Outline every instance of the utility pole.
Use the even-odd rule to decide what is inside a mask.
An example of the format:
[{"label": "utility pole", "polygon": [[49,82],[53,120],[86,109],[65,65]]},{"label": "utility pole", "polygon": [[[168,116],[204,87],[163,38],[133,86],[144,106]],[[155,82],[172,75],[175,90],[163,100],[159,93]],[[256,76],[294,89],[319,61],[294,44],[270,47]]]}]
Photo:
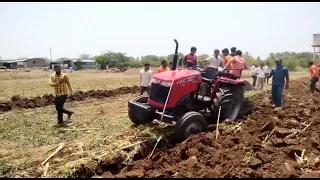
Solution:
[{"label": "utility pole", "polygon": [[50,49],[50,54],[51,64],[52,62],[52,56],[51,47]]}]

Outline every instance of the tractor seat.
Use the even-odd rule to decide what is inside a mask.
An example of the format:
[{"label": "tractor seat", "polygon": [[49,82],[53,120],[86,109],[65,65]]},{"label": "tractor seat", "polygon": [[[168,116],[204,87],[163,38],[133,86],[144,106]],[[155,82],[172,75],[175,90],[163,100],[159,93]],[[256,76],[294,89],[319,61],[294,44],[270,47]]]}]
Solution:
[{"label": "tractor seat", "polygon": [[197,99],[201,101],[210,102],[211,100],[211,98],[207,96],[203,96],[199,95],[198,94]]},{"label": "tractor seat", "polygon": [[214,79],[216,79],[216,78],[218,74],[218,68],[212,67],[208,66],[210,67],[207,67],[201,75],[202,75],[202,80],[203,82],[208,84],[212,84]]}]

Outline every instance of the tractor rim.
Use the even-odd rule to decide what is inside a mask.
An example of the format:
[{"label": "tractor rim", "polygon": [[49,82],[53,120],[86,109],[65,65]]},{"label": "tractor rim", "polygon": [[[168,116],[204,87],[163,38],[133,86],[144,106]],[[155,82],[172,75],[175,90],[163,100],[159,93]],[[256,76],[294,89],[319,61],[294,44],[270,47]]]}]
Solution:
[{"label": "tractor rim", "polygon": [[186,127],[185,132],[185,136],[188,137],[193,134],[197,134],[201,132],[202,132],[202,128],[201,124],[197,122],[194,122],[190,124]]}]

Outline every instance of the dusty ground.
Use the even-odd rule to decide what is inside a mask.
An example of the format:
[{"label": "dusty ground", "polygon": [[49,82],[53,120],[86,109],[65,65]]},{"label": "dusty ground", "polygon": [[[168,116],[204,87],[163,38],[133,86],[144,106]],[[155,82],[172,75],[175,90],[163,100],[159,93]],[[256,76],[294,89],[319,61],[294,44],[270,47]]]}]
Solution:
[{"label": "dusty ground", "polygon": [[[81,171],[75,171],[83,164],[91,168],[94,174],[100,174],[107,169],[110,170],[110,164],[113,168],[112,173],[116,174],[118,167],[105,160],[119,157],[113,161],[129,162],[144,144],[145,139],[151,136],[158,137],[159,133],[156,129],[148,127],[132,127],[130,121],[127,117],[127,101],[136,95],[133,94],[121,95],[104,98],[100,95],[107,91],[100,91],[100,93],[89,91],[96,99],[89,98],[85,99],[80,98],[81,102],[75,101],[68,102],[66,106],[77,112],[73,117],[74,124],[70,127],[63,129],[56,128],[56,113],[53,106],[40,107],[33,109],[17,109],[15,106],[11,111],[0,114],[0,173],[17,177],[64,177],[69,176],[76,177],[80,176],[83,177],[91,174],[84,175]],[[3,99],[8,100],[14,95],[19,94],[26,97],[45,94],[44,92],[52,93],[52,89],[48,85],[49,73],[41,71],[35,72],[10,72],[4,76],[0,75],[0,81],[6,85],[0,87],[0,95]],[[138,79],[135,75],[115,74],[108,74],[104,72],[75,72],[70,74],[73,83],[77,90],[83,91],[95,89],[112,89],[123,86],[132,86],[137,84]],[[61,143],[65,143],[64,147],[56,156],[49,160],[49,165],[45,176],[46,166],[41,164]],[[297,73],[292,77],[297,78],[306,75],[303,73]],[[126,90],[126,91],[134,93],[134,91]]]},{"label": "dusty ground", "polygon": [[[283,111],[275,111],[272,106],[268,97],[259,94],[251,97],[254,105],[253,112],[246,120],[230,123],[223,123],[220,127],[220,136],[215,140],[215,131],[204,133],[190,137],[188,140],[169,149],[160,149],[150,158],[135,161],[130,165],[125,167],[122,171],[115,175],[115,177],[178,177],[182,178],[189,177],[208,177],[213,178],[218,177],[241,178],[245,177],[260,178],[269,178],[308,177],[320,178],[320,138],[319,134],[320,124],[320,97],[309,93],[308,78],[304,78],[293,82],[290,89],[285,94]],[[114,176],[109,172],[105,172],[102,176],[107,177]]]}]

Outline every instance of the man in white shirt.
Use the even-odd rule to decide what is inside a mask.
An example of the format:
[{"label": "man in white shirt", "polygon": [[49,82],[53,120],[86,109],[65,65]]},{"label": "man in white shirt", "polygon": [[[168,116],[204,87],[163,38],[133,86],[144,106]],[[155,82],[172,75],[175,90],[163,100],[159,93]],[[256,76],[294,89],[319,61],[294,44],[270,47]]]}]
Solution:
[{"label": "man in white shirt", "polygon": [[254,69],[254,73],[257,74],[257,80],[255,88],[256,86],[256,89],[258,89],[262,90],[264,85],[265,76],[265,72],[263,68],[263,63],[261,63],[260,66]]},{"label": "man in white shirt", "polygon": [[263,68],[265,72],[265,78],[264,82],[267,82],[267,85],[269,81],[269,77],[271,70],[268,65],[269,65],[267,62],[266,64]]},{"label": "man in white shirt", "polygon": [[215,49],[214,52],[214,56],[209,59],[209,66],[215,67],[217,68],[221,67],[222,69],[224,66],[224,62],[222,58],[219,54],[219,50],[217,49]]},{"label": "man in white shirt", "polygon": [[256,64],[254,64],[251,68],[251,73],[253,81],[253,84],[251,84],[255,87],[256,86],[257,74],[253,71],[258,67],[260,67]]},{"label": "man in white shirt", "polygon": [[144,70],[143,68],[140,72],[140,95],[144,95],[142,94],[146,91],[149,96],[150,85],[151,87],[152,71],[150,69],[150,65],[149,63],[145,63],[144,66]]}]

